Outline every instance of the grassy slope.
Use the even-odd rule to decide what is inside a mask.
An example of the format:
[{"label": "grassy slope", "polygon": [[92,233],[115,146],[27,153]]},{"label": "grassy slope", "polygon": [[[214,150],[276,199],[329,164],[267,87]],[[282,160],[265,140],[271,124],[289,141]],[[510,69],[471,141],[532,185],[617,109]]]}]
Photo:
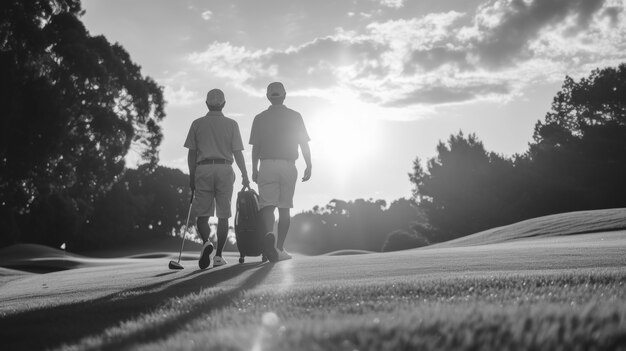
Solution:
[{"label": "grassy slope", "polygon": [[[551,228],[532,238],[479,245],[476,238],[470,246],[440,247],[391,253],[308,257],[272,264],[247,263],[203,271],[194,271],[195,261],[185,261],[186,270],[178,272],[166,271],[167,260],[135,260],[123,267],[89,267],[13,280],[0,287],[0,328],[4,345],[9,349],[56,347],[67,349],[101,348],[114,350],[129,347],[152,349],[204,349],[208,347],[239,350],[284,349],[311,349],[366,350],[427,348],[432,349],[472,349],[478,346],[500,349],[517,347],[540,349],[573,349],[575,345],[584,349],[626,349],[626,231],[566,236]],[[570,217],[567,222],[581,230],[589,218]]]},{"label": "grassy slope", "polygon": [[588,233],[626,229],[626,208],[616,208],[618,209],[595,210],[572,212],[547,216],[531,219],[506,226],[491,229],[436,245],[438,247],[447,247],[477,245],[489,244],[534,237]]}]

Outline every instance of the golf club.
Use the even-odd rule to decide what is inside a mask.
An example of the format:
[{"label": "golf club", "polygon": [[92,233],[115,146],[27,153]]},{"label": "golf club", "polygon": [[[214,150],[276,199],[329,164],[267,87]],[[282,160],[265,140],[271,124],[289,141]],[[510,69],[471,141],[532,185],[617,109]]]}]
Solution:
[{"label": "golf club", "polygon": [[195,190],[192,190],[191,196],[187,218],[185,228],[182,234],[182,242],[179,254],[178,260],[176,261],[171,260],[169,263],[169,269],[180,270],[184,269],[184,267],[180,264],[180,260],[181,258],[185,240],[186,233],[187,234],[190,217],[192,206],[193,199],[195,194]]}]

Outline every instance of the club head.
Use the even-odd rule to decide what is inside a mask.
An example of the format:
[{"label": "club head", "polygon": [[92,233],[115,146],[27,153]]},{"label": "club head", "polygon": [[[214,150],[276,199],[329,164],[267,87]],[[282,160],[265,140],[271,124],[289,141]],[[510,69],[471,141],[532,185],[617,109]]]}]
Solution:
[{"label": "club head", "polygon": [[178,262],[174,261],[170,261],[169,264],[169,269],[180,270],[184,269],[184,267]]}]

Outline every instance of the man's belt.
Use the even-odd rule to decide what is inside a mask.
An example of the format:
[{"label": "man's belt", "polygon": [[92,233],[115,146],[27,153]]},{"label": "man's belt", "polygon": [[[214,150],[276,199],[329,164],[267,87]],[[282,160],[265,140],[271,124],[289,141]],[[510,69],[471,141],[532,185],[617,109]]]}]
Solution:
[{"label": "man's belt", "polygon": [[197,163],[198,165],[213,164],[232,164],[232,161],[231,161],[224,159],[205,159],[203,160],[202,160]]},{"label": "man's belt", "polygon": [[291,159],[287,159],[269,158],[261,158],[261,160],[274,161],[286,161],[286,162],[295,164],[296,160]]}]

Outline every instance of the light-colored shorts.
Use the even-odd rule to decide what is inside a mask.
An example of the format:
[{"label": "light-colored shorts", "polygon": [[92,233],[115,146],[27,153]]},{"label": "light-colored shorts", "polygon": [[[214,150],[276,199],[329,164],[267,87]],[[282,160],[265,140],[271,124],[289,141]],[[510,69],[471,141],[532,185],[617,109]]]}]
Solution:
[{"label": "light-colored shorts", "polygon": [[279,208],[293,208],[293,200],[298,173],[295,163],[292,161],[273,159],[262,159],[260,164],[257,182],[259,191],[259,204],[260,208],[268,206],[275,206]]},{"label": "light-colored shorts", "polygon": [[196,186],[195,195],[192,206],[192,214],[193,218],[200,217],[209,217],[215,215],[219,218],[231,218],[231,202],[235,178],[235,174],[232,165],[224,164],[208,164],[206,165],[198,165],[195,174],[195,184]]}]

